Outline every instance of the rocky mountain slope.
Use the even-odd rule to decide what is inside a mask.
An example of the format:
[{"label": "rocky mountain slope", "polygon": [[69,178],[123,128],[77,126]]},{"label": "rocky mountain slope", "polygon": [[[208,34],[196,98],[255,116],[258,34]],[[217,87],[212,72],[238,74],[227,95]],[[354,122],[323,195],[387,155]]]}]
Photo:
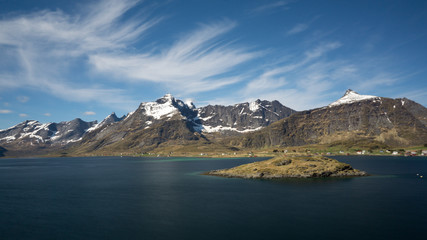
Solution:
[{"label": "rocky mountain slope", "polygon": [[154,102],[149,102],[141,103],[139,107],[133,112],[129,113],[123,120],[109,125],[101,126],[91,131],[75,146],[71,149],[76,152],[111,151],[116,152],[131,149],[135,149],[135,151],[143,151],[153,149],[163,142],[170,141],[179,140],[183,143],[188,140],[199,140],[201,136],[193,129],[199,128],[200,124],[197,120],[197,111],[192,103],[184,103],[183,101],[175,99],[172,95],[168,94]]},{"label": "rocky mountain slope", "polygon": [[50,150],[62,148],[68,145],[79,141],[90,131],[100,125],[106,125],[110,122],[119,121],[120,119],[114,113],[110,115],[99,124],[95,121],[91,122],[86,122],[78,118],[71,121],[65,121],[58,123],[47,123],[43,124],[37,121],[29,120],[23,122],[4,130],[0,130],[0,146],[7,150],[9,155],[21,155],[39,153],[37,152],[44,153]]},{"label": "rocky mountain slope", "polygon": [[279,101],[262,101],[258,99],[254,102],[237,104],[232,106],[210,105],[198,109],[198,116],[203,126],[201,131],[209,133],[220,131],[224,133],[241,133],[255,131],[267,126],[274,122],[289,116],[296,111],[284,106]]},{"label": "rocky mountain slope", "polygon": [[0,142],[14,144],[27,144],[32,145],[44,143],[49,144],[57,144],[64,145],[73,142],[79,141],[84,134],[88,129],[96,124],[96,122],[86,122],[78,118],[71,121],[56,123],[49,123],[43,124],[37,121],[32,120],[28,120],[5,130],[0,130]]},{"label": "rocky mountain slope", "polygon": [[349,89],[341,99],[325,107],[296,113],[269,126],[257,132],[245,134],[244,136],[227,140],[227,144],[240,147],[257,148],[268,146],[299,146],[309,144],[337,144],[358,145],[362,144],[400,146],[419,145],[427,143],[427,109],[420,105],[406,98],[395,99],[372,96],[360,95]]}]

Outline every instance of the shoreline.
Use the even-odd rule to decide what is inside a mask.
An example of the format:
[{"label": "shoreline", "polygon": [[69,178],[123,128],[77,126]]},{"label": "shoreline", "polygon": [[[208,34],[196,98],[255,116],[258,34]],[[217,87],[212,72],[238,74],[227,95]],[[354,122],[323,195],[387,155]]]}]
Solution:
[{"label": "shoreline", "polygon": [[240,165],[232,168],[215,170],[209,171],[202,174],[203,175],[215,176],[233,178],[256,179],[271,179],[294,178],[315,178],[338,177],[353,177],[370,176],[366,172],[355,169],[350,164],[343,163],[331,158],[316,156],[317,157],[299,156],[288,157],[277,157],[262,161]]},{"label": "shoreline", "polygon": [[201,155],[201,153],[189,154],[164,154],[160,153],[152,154],[122,154],[124,155],[116,154],[84,154],[80,155],[78,154],[74,155],[70,154],[71,155],[51,154],[45,155],[11,156],[4,156],[0,157],[0,159],[8,159],[31,158],[61,158],[84,157],[145,157],[149,158],[168,157],[187,157],[210,158],[249,158],[270,157],[272,158],[280,156],[285,157],[299,156],[316,157],[316,156],[323,157],[346,156],[377,156],[400,157],[427,157],[427,155],[410,155],[400,154],[396,155],[392,154],[332,154],[314,154],[300,153],[296,152],[296,153],[281,154],[273,153],[263,153],[250,155],[248,154],[228,154],[208,153]]}]

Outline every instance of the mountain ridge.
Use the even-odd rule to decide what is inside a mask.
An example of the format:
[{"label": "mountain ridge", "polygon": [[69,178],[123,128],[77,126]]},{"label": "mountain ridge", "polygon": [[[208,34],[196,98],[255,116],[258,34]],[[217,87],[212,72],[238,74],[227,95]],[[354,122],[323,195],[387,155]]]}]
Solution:
[{"label": "mountain ridge", "polygon": [[[258,100],[250,103],[242,103],[228,106],[216,105],[210,105],[198,108],[191,102],[184,102],[174,97],[169,93],[152,102],[142,102],[135,111],[119,118],[114,112],[101,121],[85,122],[79,118],[78,123],[87,126],[75,129],[69,128],[69,139],[65,139],[65,134],[61,139],[62,144],[58,144],[59,138],[56,130],[48,133],[46,139],[42,141],[33,141],[28,152],[35,152],[37,148],[42,149],[52,148],[57,150],[67,148],[73,149],[73,151],[82,152],[79,148],[87,151],[96,151],[108,148],[116,148],[122,151],[127,147],[140,149],[145,151],[154,149],[162,143],[174,141],[184,145],[188,141],[200,141],[210,142],[205,135],[210,135],[213,139],[216,133],[222,136],[238,135],[244,132],[257,130],[295,112],[276,101],[271,102]],[[22,144],[19,134],[16,138],[16,132],[9,134],[1,129],[0,134],[0,145],[9,150],[18,150]],[[32,128],[27,134],[35,138],[43,139],[39,130]],[[67,122],[43,124],[35,121],[40,127],[53,126]],[[19,124],[10,128],[16,128]]]},{"label": "mountain ridge", "polygon": [[[88,135],[84,137],[79,146],[74,146],[72,149],[80,153],[82,148],[87,152],[96,151],[123,151],[132,149],[139,152],[150,151],[162,145],[175,144],[190,144],[201,143],[210,144],[216,138],[215,134],[225,135],[224,136],[240,134],[245,131],[253,131],[254,127],[266,126],[278,119],[265,119],[266,113],[271,106],[275,106],[272,110],[278,110],[277,116],[287,116],[295,111],[282,105],[278,102],[260,101],[256,101],[257,107],[249,108],[250,103],[246,103],[236,104],[232,106],[209,105],[201,108],[196,108],[193,103],[189,102],[185,103],[183,101],[176,99],[171,94],[167,94],[153,102],[144,102],[133,112],[129,114],[125,119],[115,124],[99,133],[94,136]],[[245,116],[240,119],[239,116]]]},{"label": "mountain ridge", "polygon": [[33,120],[28,120],[4,130],[0,130],[0,145],[2,149],[2,155],[24,154],[26,150],[29,154],[45,153],[51,151],[63,151],[75,154],[113,154],[124,151],[143,152],[175,146],[203,146],[202,148],[216,147],[228,149],[245,149],[278,146],[300,146],[310,144],[364,144],[380,146],[405,146],[425,144],[427,140],[427,108],[407,98],[394,99],[367,95],[361,95],[349,88],[340,99],[324,107],[298,112],[283,105],[277,101],[258,100],[226,106],[218,105],[209,105],[197,108],[192,102],[184,102],[168,94],[152,102],[142,102],[135,111],[119,118],[114,112],[101,121],[86,122],[78,118],[67,122],[43,124]]}]

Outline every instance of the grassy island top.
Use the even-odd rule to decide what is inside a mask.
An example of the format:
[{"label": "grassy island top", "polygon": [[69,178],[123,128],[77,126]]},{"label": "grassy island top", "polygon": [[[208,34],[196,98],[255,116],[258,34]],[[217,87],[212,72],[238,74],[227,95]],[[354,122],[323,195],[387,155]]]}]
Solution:
[{"label": "grassy island top", "polygon": [[354,169],[348,164],[340,162],[334,159],[318,156],[288,156],[284,157],[278,157],[268,160],[241,165],[230,169],[214,170],[204,174],[210,175],[228,177],[251,178],[301,178],[324,177],[337,177],[360,176],[367,176],[366,172]]}]

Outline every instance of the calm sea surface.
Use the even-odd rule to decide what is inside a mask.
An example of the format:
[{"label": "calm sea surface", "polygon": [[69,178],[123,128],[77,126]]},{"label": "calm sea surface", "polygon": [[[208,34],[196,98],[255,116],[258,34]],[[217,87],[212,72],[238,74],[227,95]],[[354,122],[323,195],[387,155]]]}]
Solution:
[{"label": "calm sea surface", "polygon": [[[374,175],[368,177],[327,179],[258,180],[232,179],[199,175],[199,173],[214,169],[226,168],[253,161],[249,158],[234,159],[178,158],[132,158],[122,157],[5,159],[0,159],[0,239],[201,239],[401,239],[427,239],[427,157],[391,157],[341,156],[335,158]],[[426,176],[421,179],[417,174]]]}]

